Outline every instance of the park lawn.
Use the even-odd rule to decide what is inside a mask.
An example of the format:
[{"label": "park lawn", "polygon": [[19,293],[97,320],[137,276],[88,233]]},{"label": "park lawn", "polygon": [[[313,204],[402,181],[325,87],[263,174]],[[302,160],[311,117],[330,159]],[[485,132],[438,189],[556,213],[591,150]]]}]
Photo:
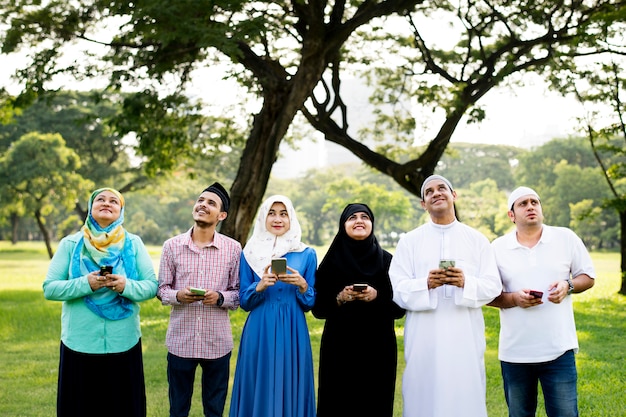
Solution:
[{"label": "park lawn", "polygon": [[[59,346],[61,303],[44,300],[41,287],[49,262],[43,244],[39,242],[12,244],[0,241],[0,349],[3,359],[0,365],[0,415],[16,417],[49,417],[55,415]],[[592,253],[598,277],[596,285],[584,294],[574,295],[574,301],[580,349],[577,359],[579,375],[579,407],[582,416],[611,416],[626,415],[624,366],[626,353],[626,298],[617,294],[620,284],[619,253]],[[148,417],[162,417],[168,415],[165,336],[169,310],[154,299],[141,304],[142,338],[147,391]],[[487,350],[485,357],[487,376],[487,405],[490,417],[507,416],[503,394],[497,351],[499,322],[497,309],[485,307]],[[403,320],[397,320],[396,327],[400,351],[395,416],[402,416],[401,374],[404,367],[403,352]],[[231,363],[231,383],[236,360],[238,342],[247,315],[244,311],[238,310],[231,313],[235,346]],[[309,312],[308,319],[316,368],[323,322],[315,319]],[[199,394],[200,387],[197,381],[190,417],[202,415]],[[107,401],[111,387],[95,387],[94,391],[101,394],[101,401]],[[148,247],[156,269],[161,247]],[[326,247],[318,250],[320,260]],[[538,415],[546,415],[540,405]]]}]

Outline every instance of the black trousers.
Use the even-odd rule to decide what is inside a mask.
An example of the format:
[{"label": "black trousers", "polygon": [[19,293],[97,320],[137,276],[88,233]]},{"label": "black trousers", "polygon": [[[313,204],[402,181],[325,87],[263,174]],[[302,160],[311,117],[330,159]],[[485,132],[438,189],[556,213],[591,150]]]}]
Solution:
[{"label": "black trousers", "polygon": [[61,342],[57,399],[57,417],[146,417],[146,405],[145,384],[142,355],[141,339],[135,346],[126,352],[111,354],[87,354],[74,351],[70,349]]}]

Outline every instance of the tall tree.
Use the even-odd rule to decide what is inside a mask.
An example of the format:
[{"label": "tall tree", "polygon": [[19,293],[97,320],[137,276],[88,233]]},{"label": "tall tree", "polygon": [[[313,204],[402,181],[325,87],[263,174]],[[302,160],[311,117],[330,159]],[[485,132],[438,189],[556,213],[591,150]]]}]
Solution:
[{"label": "tall tree", "polygon": [[[131,163],[132,147],[119,135],[112,131],[105,122],[120,112],[119,95],[110,95],[104,96],[96,92],[61,91],[50,97],[42,97],[13,118],[11,122],[0,126],[0,152],[4,152],[24,135],[34,132],[54,134],[60,134],[65,142],[65,146],[71,149],[79,156],[81,163],[77,168],[77,173],[98,186],[111,185],[123,192],[144,188],[148,180],[142,168],[142,161]],[[82,198],[76,201],[75,211],[84,220],[87,214],[86,199]]]},{"label": "tall tree", "polygon": [[609,62],[595,63],[587,70],[579,69],[575,72],[567,71],[566,78],[570,84],[560,84],[560,88],[574,93],[585,109],[584,115],[581,119],[581,128],[585,131],[594,156],[602,171],[603,176],[610,189],[611,197],[604,200],[604,207],[610,207],[616,211],[620,219],[621,285],[619,293],[626,295],[626,103],[626,73],[623,68],[626,60],[620,59],[620,65],[612,58]]},{"label": "tall tree", "polygon": [[619,293],[626,295],[626,108],[626,96],[626,47],[623,42],[623,34],[626,29],[626,8],[621,7],[608,8],[593,18],[593,31],[580,31],[575,40],[581,49],[591,50],[597,46],[601,46],[602,54],[596,58],[564,56],[555,61],[550,67],[549,77],[554,87],[565,94],[571,94],[582,104],[583,112],[579,126],[587,137],[597,163],[601,167],[604,178],[610,189],[611,197],[605,200],[605,207],[611,207],[616,211],[620,218],[621,274],[621,285]]},{"label": "tall tree", "polygon": [[84,179],[76,172],[80,165],[80,161],[76,153],[66,147],[63,138],[58,134],[45,134],[31,133],[24,136],[12,145],[0,161],[0,185],[2,200],[23,206],[26,213],[34,217],[43,236],[49,256],[52,257],[51,234],[46,218],[60,207],[72,208],[80,196],[87,193],[93,186],[92,182]]},{"label": "tall tree", "polygon": [[[140,140],[139,150],[150,159],[149,166],[163,168],[173,165],[167,151],[189,146],[188,125],[196,123],[199,109],[182,96],[184,86],[192,82],[193,69],[220,60],[230,62],[229,72],[260,99],[231,189],[233,211],[221,229],[241,241],[245,240],[265,190],[278,148],[298,112],[302,112],[313,126],[325,134],[326,139],[344,146],[372,167],[389,176],[416,196],[424,178],[433,172],[456,127],[466,115],[473,120],[482,120],[483,112],[476,104],[483,96],[513,74],[540,69],[558,54],[577,54],[576,45],[570,42],[579,30],[591,30],[594,16],[607,8],[622,8],[622,1],[598,0],[590,4],[582,0],[553,3],[542,1],[511,2],[507,0],[484,1],[436,2],[394,0],[349,2],[293,1],[179,1],[149,0],[136,2],[81,0],[72,2],[21,0],[2,3],[2,18],[9,26],[3,40],[2,52],[10,53],[25,45],[34,48],[33,60],[17,73],[25,87],[17,103],[26,102],[45,91],[61,72],[84,78],[106,73],[116,89],[131,83],[137,92],[125,100],[125,110],[117,125],[121,133],[135,132]],[[382,124],[372,132],[386,147],[371,150],[368,134],[348,131],[347,107],[341,97],[341,75],[351,68],[365,66],[374,70],[374,78],[382,82],[385,90],[375,96],[376,103],[402,104],[407,94],[430,112],[434,108],[441,113],[434,136],[426,138],[426,148],[410,148],[414,137],[406,132],[415,126],[409,114],[381,114]],[[62,47],[84,41],[104,47],[99,57],[94,46],[85,57],[72,61],[62,60]],[[457,41],[452,48],[439,46],[444,26],[450,24]],[[388,20],[389,16],[401,16],[405,19]]]}]

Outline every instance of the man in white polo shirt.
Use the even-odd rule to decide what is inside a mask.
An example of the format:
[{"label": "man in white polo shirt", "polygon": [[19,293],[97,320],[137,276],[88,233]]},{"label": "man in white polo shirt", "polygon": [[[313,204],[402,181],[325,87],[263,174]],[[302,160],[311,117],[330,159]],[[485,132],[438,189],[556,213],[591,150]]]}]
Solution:
[{"label": "man in white polo shirt", "polygon": [[578,345],[571,294],[583,292],[594,285],[595,273],[591,258],[581,239],[570,229],[545,225],[539,196],[532,188],[520,187],[512,192],[508,200],[508,216],[515,225],[514,230],[492,242],[503,286],[503,293],[488,305],[500,308],[499,357],[501,364],[505,396],[509,411],[509,417],[535,417],[537,402],[538,384],[541,383],[547,416],[578,417],[577,392],[577,374],[574,354],[578,351]]}]

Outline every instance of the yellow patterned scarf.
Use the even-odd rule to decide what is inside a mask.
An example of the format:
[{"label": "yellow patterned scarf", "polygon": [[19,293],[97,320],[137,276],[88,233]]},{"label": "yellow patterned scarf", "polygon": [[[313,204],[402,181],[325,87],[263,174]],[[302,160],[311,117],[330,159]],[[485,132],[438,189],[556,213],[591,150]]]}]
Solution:
[{"label": "yellow patterned scarf", "polygon": [[[113,273],[123,275],[130,279],[137,279],[136,262],[132,252],[132,245],[127,238],[126,231],[123,227],[125,200],[119,191],[111,188],[102,188],[93,192],[90,198],[87,218],[81,230],[83,238],[77,245],[72,256],[71,275],[74,279],[85,275],[95,270],[99,270],[101,266],[113,266]],[[114,320],[122,319],[132,314],[132,306],[129,300],[123,297],[107,288],[102,288],[85,297],[85,301],[90,310],[102,317]],[[120,200],[121,209],[119,218],[107,227],[103,228],[96,222],[92,215],[92,208],[95,198],[104,191],[109,191],[115,194]]]}]

